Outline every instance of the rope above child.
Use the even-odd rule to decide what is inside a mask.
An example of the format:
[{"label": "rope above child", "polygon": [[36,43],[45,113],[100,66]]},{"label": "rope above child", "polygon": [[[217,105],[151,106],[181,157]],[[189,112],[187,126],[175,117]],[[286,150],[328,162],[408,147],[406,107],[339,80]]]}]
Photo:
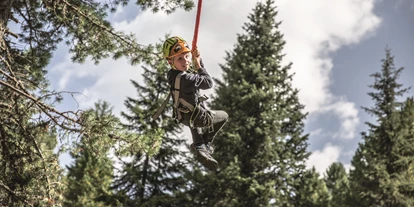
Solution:
[{"label": "rope above child", "polygon": [[195,25],[193,38],[192,45],[192,50],[193,50],[197,47],[198,33],[200,21],[201,12],[202,8],[202,0],[198,0],[198,4],[197,8],[196,19]]}]

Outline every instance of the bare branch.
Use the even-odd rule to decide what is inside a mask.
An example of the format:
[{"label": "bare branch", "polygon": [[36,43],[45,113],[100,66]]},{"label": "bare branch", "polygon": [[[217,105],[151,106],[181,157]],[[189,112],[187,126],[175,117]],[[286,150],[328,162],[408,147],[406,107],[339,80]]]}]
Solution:
[{"label": "bare branch", "polygon": [[63,113],[58,111],[54,108],[49,106],[42,102],[37,99],[30,94],[15,87],[4,81],[0,80],[0,84],[5,86],[11,89],[19,94],[24,96],[32,101],[39,107],[41,111],[50,117],[53,121],[56,124],[63,128],[71,131],[80,132],[80,130],[75,128],[68,127],[63,124],[59,123],[59,122],[50,112],[57,114],[67,120],[78,124],[78,120],[76,120],[71,117],[70,117]]},{"label": "bare branch", "polygon": [[7,28],[5,31],[5,33],[9,34],[16,38],[18,38],[18,35],[17,34],[12,32]]}]

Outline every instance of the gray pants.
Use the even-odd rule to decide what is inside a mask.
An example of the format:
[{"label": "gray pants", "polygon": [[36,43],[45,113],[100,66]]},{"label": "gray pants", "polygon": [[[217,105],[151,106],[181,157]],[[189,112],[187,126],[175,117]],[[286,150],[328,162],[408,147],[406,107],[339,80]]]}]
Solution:
[{"label": "gray pants", "polygon": [[[222,128],[228,120],[228,115],[225,111],[219,110],[210,110],[212,113],[212,127],[196,127],[192,128],[190,127],[190,130],[192,135],[193,143],[198,144],[196,143],[201,143],[212,142],[217,134]],[[184,114],[183,118],[182,123],[187,126],[190,126],[189,123],[190,115],[188,114]]]}]

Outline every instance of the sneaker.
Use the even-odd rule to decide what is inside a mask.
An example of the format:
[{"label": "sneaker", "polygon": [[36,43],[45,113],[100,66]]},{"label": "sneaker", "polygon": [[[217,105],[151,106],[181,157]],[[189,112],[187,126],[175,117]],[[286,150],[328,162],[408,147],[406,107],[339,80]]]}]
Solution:
[{"label": "sneaker", "polygon": [[217,167],[218,163],[210,154],[208,149],[204,143],[195,145],[194,142],[192,145],[191,143],[191,147],[196,153],[196,158],[202,165],[210,170],[215,170]]}]

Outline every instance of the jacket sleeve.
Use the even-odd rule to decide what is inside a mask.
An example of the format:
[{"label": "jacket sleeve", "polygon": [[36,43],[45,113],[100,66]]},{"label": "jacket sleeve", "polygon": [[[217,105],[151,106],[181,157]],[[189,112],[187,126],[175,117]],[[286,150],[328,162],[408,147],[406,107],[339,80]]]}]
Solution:
[{"label": "jacket sleeve", "polygon": [[189,91],[191,91],[201,89],[205,90],[213,87],[213,81],[212,79],[205,68],[201,68],[197,70],[197,73],[184,73],[186,74],[182,76],[182,86],[183,86],[182,90]]}]

